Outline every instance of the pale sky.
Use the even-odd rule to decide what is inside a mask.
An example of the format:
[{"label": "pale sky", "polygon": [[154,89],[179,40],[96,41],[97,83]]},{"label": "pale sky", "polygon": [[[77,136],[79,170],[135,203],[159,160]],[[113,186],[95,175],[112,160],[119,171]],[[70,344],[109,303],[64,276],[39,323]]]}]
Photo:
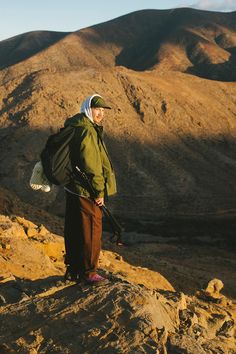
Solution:
[{"label": "pale sky", "polygon": [[236,10],[236,0],[0,0],[0,41],[26,32],[38,30],[44,30],[68,32],[77,30],[110,20],[134,11],[145,9],[168,9],[180,7],[191,7],[205,10],[218,11],[224,11],[228,12]]}]

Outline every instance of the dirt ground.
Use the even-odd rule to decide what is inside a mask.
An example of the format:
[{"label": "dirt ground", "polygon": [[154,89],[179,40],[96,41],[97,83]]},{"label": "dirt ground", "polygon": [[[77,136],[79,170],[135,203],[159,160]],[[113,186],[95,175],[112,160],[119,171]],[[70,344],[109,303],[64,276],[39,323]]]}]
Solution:
[{"label": "dirt ground", "polygon": [[173,286],[177,290],[189,294],[193,294],[197,289],[202,288],[207,284],[210,279],[217,278],[221,279],[225,285],[223,292],[229,297],[236,298],[236,241],[235,237],[236,225],[236,220],[233,214],[228,216],[188,217],[184,217],[164,219],[157,222],[140,222],[135,224],[127,221],[126,231],[122,237],[127,246],[123,248],[110,244],[105,236],[104,248],[110,249],[119,252],[127,262],[136,266],[144,267],[161,273]]},{"label": "dirt ground", "polygon": [[[111,234],[106,224],[103,239],[103,248],[99,262],[99,271],[110,279],[108,284],[95,288],[81,284],[66,283],[63,279],[64,271],[64,244],[61,231],[58,236],[49,231],[50,226],[62,230],[63,220],[51,216],[48,224],[35,223],[20,216],[6,216],[2,215],[0,219],[1,230],[0,235],[0,342],[0,352],[29,354],[44,353],[67,354],[80,353],[115,353],[119,354],[142,353],[185,353],[190,354],[219,353],[233,354],[235,350],[235,256],[232,238],[225,239],[221,233],[216,237],[206,236],[206,223],[168,220],[162,220],[157,223],[145,222],[133,224],[130,220],[123,222],[125,230],[123,236],[124,246],[118,246],[110,241]],[[43,215],[38,214],[38,221]]]}]

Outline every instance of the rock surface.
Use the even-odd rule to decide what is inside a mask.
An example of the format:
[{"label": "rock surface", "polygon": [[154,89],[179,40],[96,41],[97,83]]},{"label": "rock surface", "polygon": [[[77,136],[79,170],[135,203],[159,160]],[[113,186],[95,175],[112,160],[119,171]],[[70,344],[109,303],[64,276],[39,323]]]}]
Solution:
[{"label": "rock surface", "polygon": [[[154,242],[152,235],[141,235],[153,240],[151,244],[143,244],[138,235],[135,243],[122,248],[110,243],[108,234],[104,233],[104,245],[99,262],[100,272],[109,278],[109,282],[96,288],[80,283],[64,282],[63,277],[65,270],[63,260],[64,251],[63,238],[48,231],[46,226],[15,215],[0,215],[0,244],[10,245],[0,250],[0,353],[9,353],[104,353],[187,353],[191,354],[208,353],[235,353],[236,347],[235,336],[236,306],[232,289],[235,289],[234,266],[229,264],[224,270],[232,280],[227,285],[228,298],[224,294],[223,282],[215,277],[204,287],[197,289],[198,279],[191,278],[189,271],[197,261],[195,253],[189,254],[192,262],[187,264],[178,260],[178,252],[172,242]],[[161,270],[170,268],[176,279],[174,286],[161,274]],[[201,263],[201,279],[209,277],[208,263]],[[214,247],[208,245],[208,252],[204,256],[209,264]],[[149,261],[150,267],[134,266],[142,259]],[[161,252],[156,260],[149,258],[152,250]],[[219,274],[220,260],[214,263],[215,272]],[[183,293],[184,283],[188,283],[188,293]],[[130,240],[136,239],[134,231]],[[41,215],[36,212],[35,219]]]},{"label": "rock surface", "polygon": [[50,352],[55,353],[187,353],[195,354],[215,352],[230,353],[235,353],[235,340],[234,336],[235,326],[235,307],[230,302],[226,302],[223,306],[183,295],[175,292],[152,290],[113,277],[109,285],[92,288],[78,285],[64,286],[58,281],[49,290],[45,290],[32,296],[30,290],[20,303],[6,305],[1,308],[1,352],[6,353],[12,351],[24,353],[46,353]]}]

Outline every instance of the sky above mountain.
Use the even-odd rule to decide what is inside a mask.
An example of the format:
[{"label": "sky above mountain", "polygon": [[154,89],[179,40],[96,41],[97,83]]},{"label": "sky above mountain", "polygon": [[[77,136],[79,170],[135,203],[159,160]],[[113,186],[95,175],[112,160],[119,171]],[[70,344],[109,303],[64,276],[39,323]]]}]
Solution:
[{"label": "sky above mountain", "polygon": [[75,31],[79,29],[110,20],[134,11],[145,9],[169,9],[179,7],[191,7],[199,9],[217,11],[236,11],[236,0],[133,0],[129,1],[125,0],[114,1],[102,0],[93,0],[81,2],[77,0],[43,0],[39,1],[25,0],[12,0],[6,1],[0,0],[0,41],[25,32],[39,30],[62,31]]}]

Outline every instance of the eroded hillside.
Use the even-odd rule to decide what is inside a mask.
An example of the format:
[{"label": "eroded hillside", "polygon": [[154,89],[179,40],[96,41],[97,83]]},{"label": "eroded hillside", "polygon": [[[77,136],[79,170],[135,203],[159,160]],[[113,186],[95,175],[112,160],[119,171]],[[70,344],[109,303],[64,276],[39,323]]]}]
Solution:
[{"label": "eroded hillside", "polygon": [[[234,65],[234,48],[236,40],[235,23],[235,13],[213,13],[188,9],[160,11],[143,11],[130,14],[108,22],[72,33],[35,32],[15,37],[0,43],[0,51],[5,49],[4,68],[0,71],[1,131],[1,185],[15,192],[26,200],[63,215],[63,197],[57,190],[45,195],[31,191],[28,183],[32,169],[49,134],[62,126],[66,118],[78,112],[83,98],[95,92],[103,94],[113,107],[105,119],[106,139],[117,171],[119,191],[118,196],[110,202],[117,213],[133,217],[150,218],[162,215],[181,213],[220,213],[235,209],[235,188],[236,166],[235,162],[236,112],[236,87],[234,81],[234,71],[230,65]],[[16,49],[13,64],[10,49],[13,45]],[[216,69],[217,77],[212,75],[209,66]],[[226,71],[217,69],[226,66]]]}]

